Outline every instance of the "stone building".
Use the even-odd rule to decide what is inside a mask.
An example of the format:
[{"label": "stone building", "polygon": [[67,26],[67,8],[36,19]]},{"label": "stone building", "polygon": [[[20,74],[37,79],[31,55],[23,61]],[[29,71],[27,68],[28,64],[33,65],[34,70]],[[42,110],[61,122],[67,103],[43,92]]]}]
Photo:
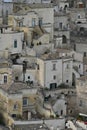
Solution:
[{"label": "stone building", "polygon": [[54,19],[54,34],[57,36],[61,36],[62,38],[62,42],[63,44],[61,45],[65,46],[70,44],[70,34],[69,23],[67,14],[65,14],[62,12],[55,12]]},{"label": "stone building", "polygon": [[[34,35],[35,33],[36,35],[36,40],[39,37],[44,36],[41,34],[45,34],[43,33],[47,34],[47,32],[50,36],[50,41],[53,40],[53,30],[54,24],[53,26],[54,22],[54,12],[52,4],[48,4],[44,3],[46,4],[33,4],[25,5],[27,4],[22,5],[22,4],[19,6],[15,4],[14,6],[15,14],[9,16],[8,20],[9,25],[12,25],[16,27],[17,26],[21,27],[25,26],[30,27],[31,32],[33,29],[34,29]],[[35,31],[34,27],[35,29],[36,26],[40,26],[38,27],[38,31],[36,32],[38,32],[37,34]],[[41,32],[39,36],[38,36],[39,31],[40,32]],[[19,7],[19,10],[16,9]],[[43,39],[47,39],[46,37]]]},{"label": "stone building", "polygon": [[87,76],[83,76],[78,79],[77,80],[76,88],[77,92],[77,99],[78,111],[85,114],[87,113],[87,100],[86,96],[87,84]]},{"label": "stone building", "polygon": [[8,24],[8,15],[13,13],[13,3],[11,2],[5,2],[4,0],[0,0],[0,16],[3,17],[3,24]]},{"label": "stone building", "polygon": [[22,51],[23,42],[24,38],[24,32],[22,31],[16,31],[12,30],[12,27],[7,25],[1,25],[0,28],[0,40],[1,46],[0,50],[3,51],[6,49],[8,49],[10,53],[11,52],[13,54],[17,53],[21,53]]},{"label": "stone building", "polygon": [[37,59],[37,66],[38,82],[39,82],[41,86],[49,88],[54,88],[58,87],[61,83],[64,83],[68,85],[72,86],[72,58],[70,57],[65,56],[61,57],[59,57],[58,53],[53,53],[55,54],[51,53],[53,54],[46,54],[42,56],[43,57]]}]

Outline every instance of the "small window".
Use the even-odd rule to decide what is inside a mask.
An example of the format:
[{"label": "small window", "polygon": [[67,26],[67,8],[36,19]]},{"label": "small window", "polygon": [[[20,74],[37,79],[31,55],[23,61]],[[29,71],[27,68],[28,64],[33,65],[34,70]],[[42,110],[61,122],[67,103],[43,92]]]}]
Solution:
[{"label": "small window", "polygon": [[79,64],[79,69],[81,67]]},{"label": "small window", "polygon": [[16,118],[16,114],[12,114],[12,117],[15,118]]},{"label": "small window", "polygon": [[17,40],[14,40],[14,48],[17,48]]},{"label": "small window", "polygon": [[43,18],[39,18],[39,25],[40,27],[43,23]]},{"label": "small window", "polygon": [[59,23],[59,28],[62,29],[63,23],[61,23],[63,22]]},{"label": "small window", "polygon": [[8,10],[6,10],[6,16],[8,16]]},{"label": "small window", "polygon": [[28,100],[25,96],[25,98],[23,98],[23,106],[24,106],[28,105]]},{"label": "small window", "polygon": [[30,76],[28,76],[28,79],[30,79]]},{"label": "small window", "polygon": [[15,80],[18,81],[18,76],[17,77],[16,75]]},{"label": "small window", "polygon": [[72,110],[70,110],[70,113],[72,113]]},{"label": "small window", "polygon": [[53,70],[56,70],[56,64],[53,64]]},{"label": "small window", "polygon": [[66,80],[66,84],[67,83],[70,81]]},{"label": "small window", "polygon": [[79,13],[78,18],[79,20],[81,17]]},{"label": "small window", "polygon": [[4,83],[7,83],[7,75],[4,75]]},{"label": "small window", "polygon": [[14,104],[14,109],[15,111],[18,107],[18,104]]},{"label": "small window", "polygon": [[60,113],[62,117],[63,114],[63,110],[62,109]]},{"label": "small window", "polygon": [[23,26],[23,22],[19,22],[19,27],[22,27]]},{"label": "small window", "polygon": [[56,79],[56,75],[54,75],[53,77],[54,81]]},{"label": "small window", "polygon": [[82,100],[80,100],[79,105],[80,106],[82,106],[83,102],[82,104]]},{"label": "small window", "polygon": [[66,68],[69,69],[69,64],[67,64]]},{"label": "small window", "polygon": [[36,24],[36,19],[34,18],[32,18],[32,26],[33,28]]},{"label": "small window", "polygon": [[84,57],[86,57],[86,52],[84,52]]},{"label": "small window", "polygon": [[37,67],[38,71],[40,68],[38,64]]}]

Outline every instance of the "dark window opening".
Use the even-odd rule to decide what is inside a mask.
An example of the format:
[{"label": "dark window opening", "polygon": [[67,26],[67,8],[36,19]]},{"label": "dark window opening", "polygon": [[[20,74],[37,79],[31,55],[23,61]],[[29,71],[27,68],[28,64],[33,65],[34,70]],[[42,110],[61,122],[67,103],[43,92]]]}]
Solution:
[{"label": "dark window opening", "polygon": [[18,81],[18,76],[17,77],[16,75],[15,80]]},{"label": "dark window opening", "polygon": [[17,48],[17,40],[14,40],[14,48]]},{"label": "dark window opening", "polygon": [[56,75],[54,75],[53,77],[54,81],[56,79]]},{"label": "dark window opening", "polygon": [[53,70],[56,70],[56,64],[53,64]]},{"label": "dark window opening", "polygon": [[66,80],[66,84],[67,83],[70,81]]},{"label": "dark window opening", "polygon": [[30,79],[30,76],[28,76],[28,79]]},{"label": "dark window opening", "polygon": [[8,76],[4,75],[4,83],[7,83],[7,77]]}]

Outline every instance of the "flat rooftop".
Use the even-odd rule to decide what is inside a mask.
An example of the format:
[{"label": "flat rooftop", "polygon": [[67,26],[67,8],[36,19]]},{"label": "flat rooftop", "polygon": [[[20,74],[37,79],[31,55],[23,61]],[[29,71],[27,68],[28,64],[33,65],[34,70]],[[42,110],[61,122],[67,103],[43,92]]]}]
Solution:
[{"label": "flat rooftop", "polygon": [[[46,60],[53,60],[64,59],[68,59],[73,57],[69,56],[62,56],[60,57],[58,52],[54,53],[51,53],[42,55],[40,58],[41,59],[45,61]],[[62,53],[63,53],[63,52],[62,51]]]},{"label": "flat rooftop", "polygon": [[78,80],[83,81],[87,81],[87,76],[83,76],[77,79]]}]

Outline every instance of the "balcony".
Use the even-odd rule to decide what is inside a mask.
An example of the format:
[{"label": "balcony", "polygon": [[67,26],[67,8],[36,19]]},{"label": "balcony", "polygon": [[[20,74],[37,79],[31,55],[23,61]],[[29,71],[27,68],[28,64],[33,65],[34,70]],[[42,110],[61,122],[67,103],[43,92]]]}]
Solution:
[{"label": "balcony", "polygon": [[69,31],[69,27],[63,26],[62,28],[58,28],[54,27],[54,31]]}]

